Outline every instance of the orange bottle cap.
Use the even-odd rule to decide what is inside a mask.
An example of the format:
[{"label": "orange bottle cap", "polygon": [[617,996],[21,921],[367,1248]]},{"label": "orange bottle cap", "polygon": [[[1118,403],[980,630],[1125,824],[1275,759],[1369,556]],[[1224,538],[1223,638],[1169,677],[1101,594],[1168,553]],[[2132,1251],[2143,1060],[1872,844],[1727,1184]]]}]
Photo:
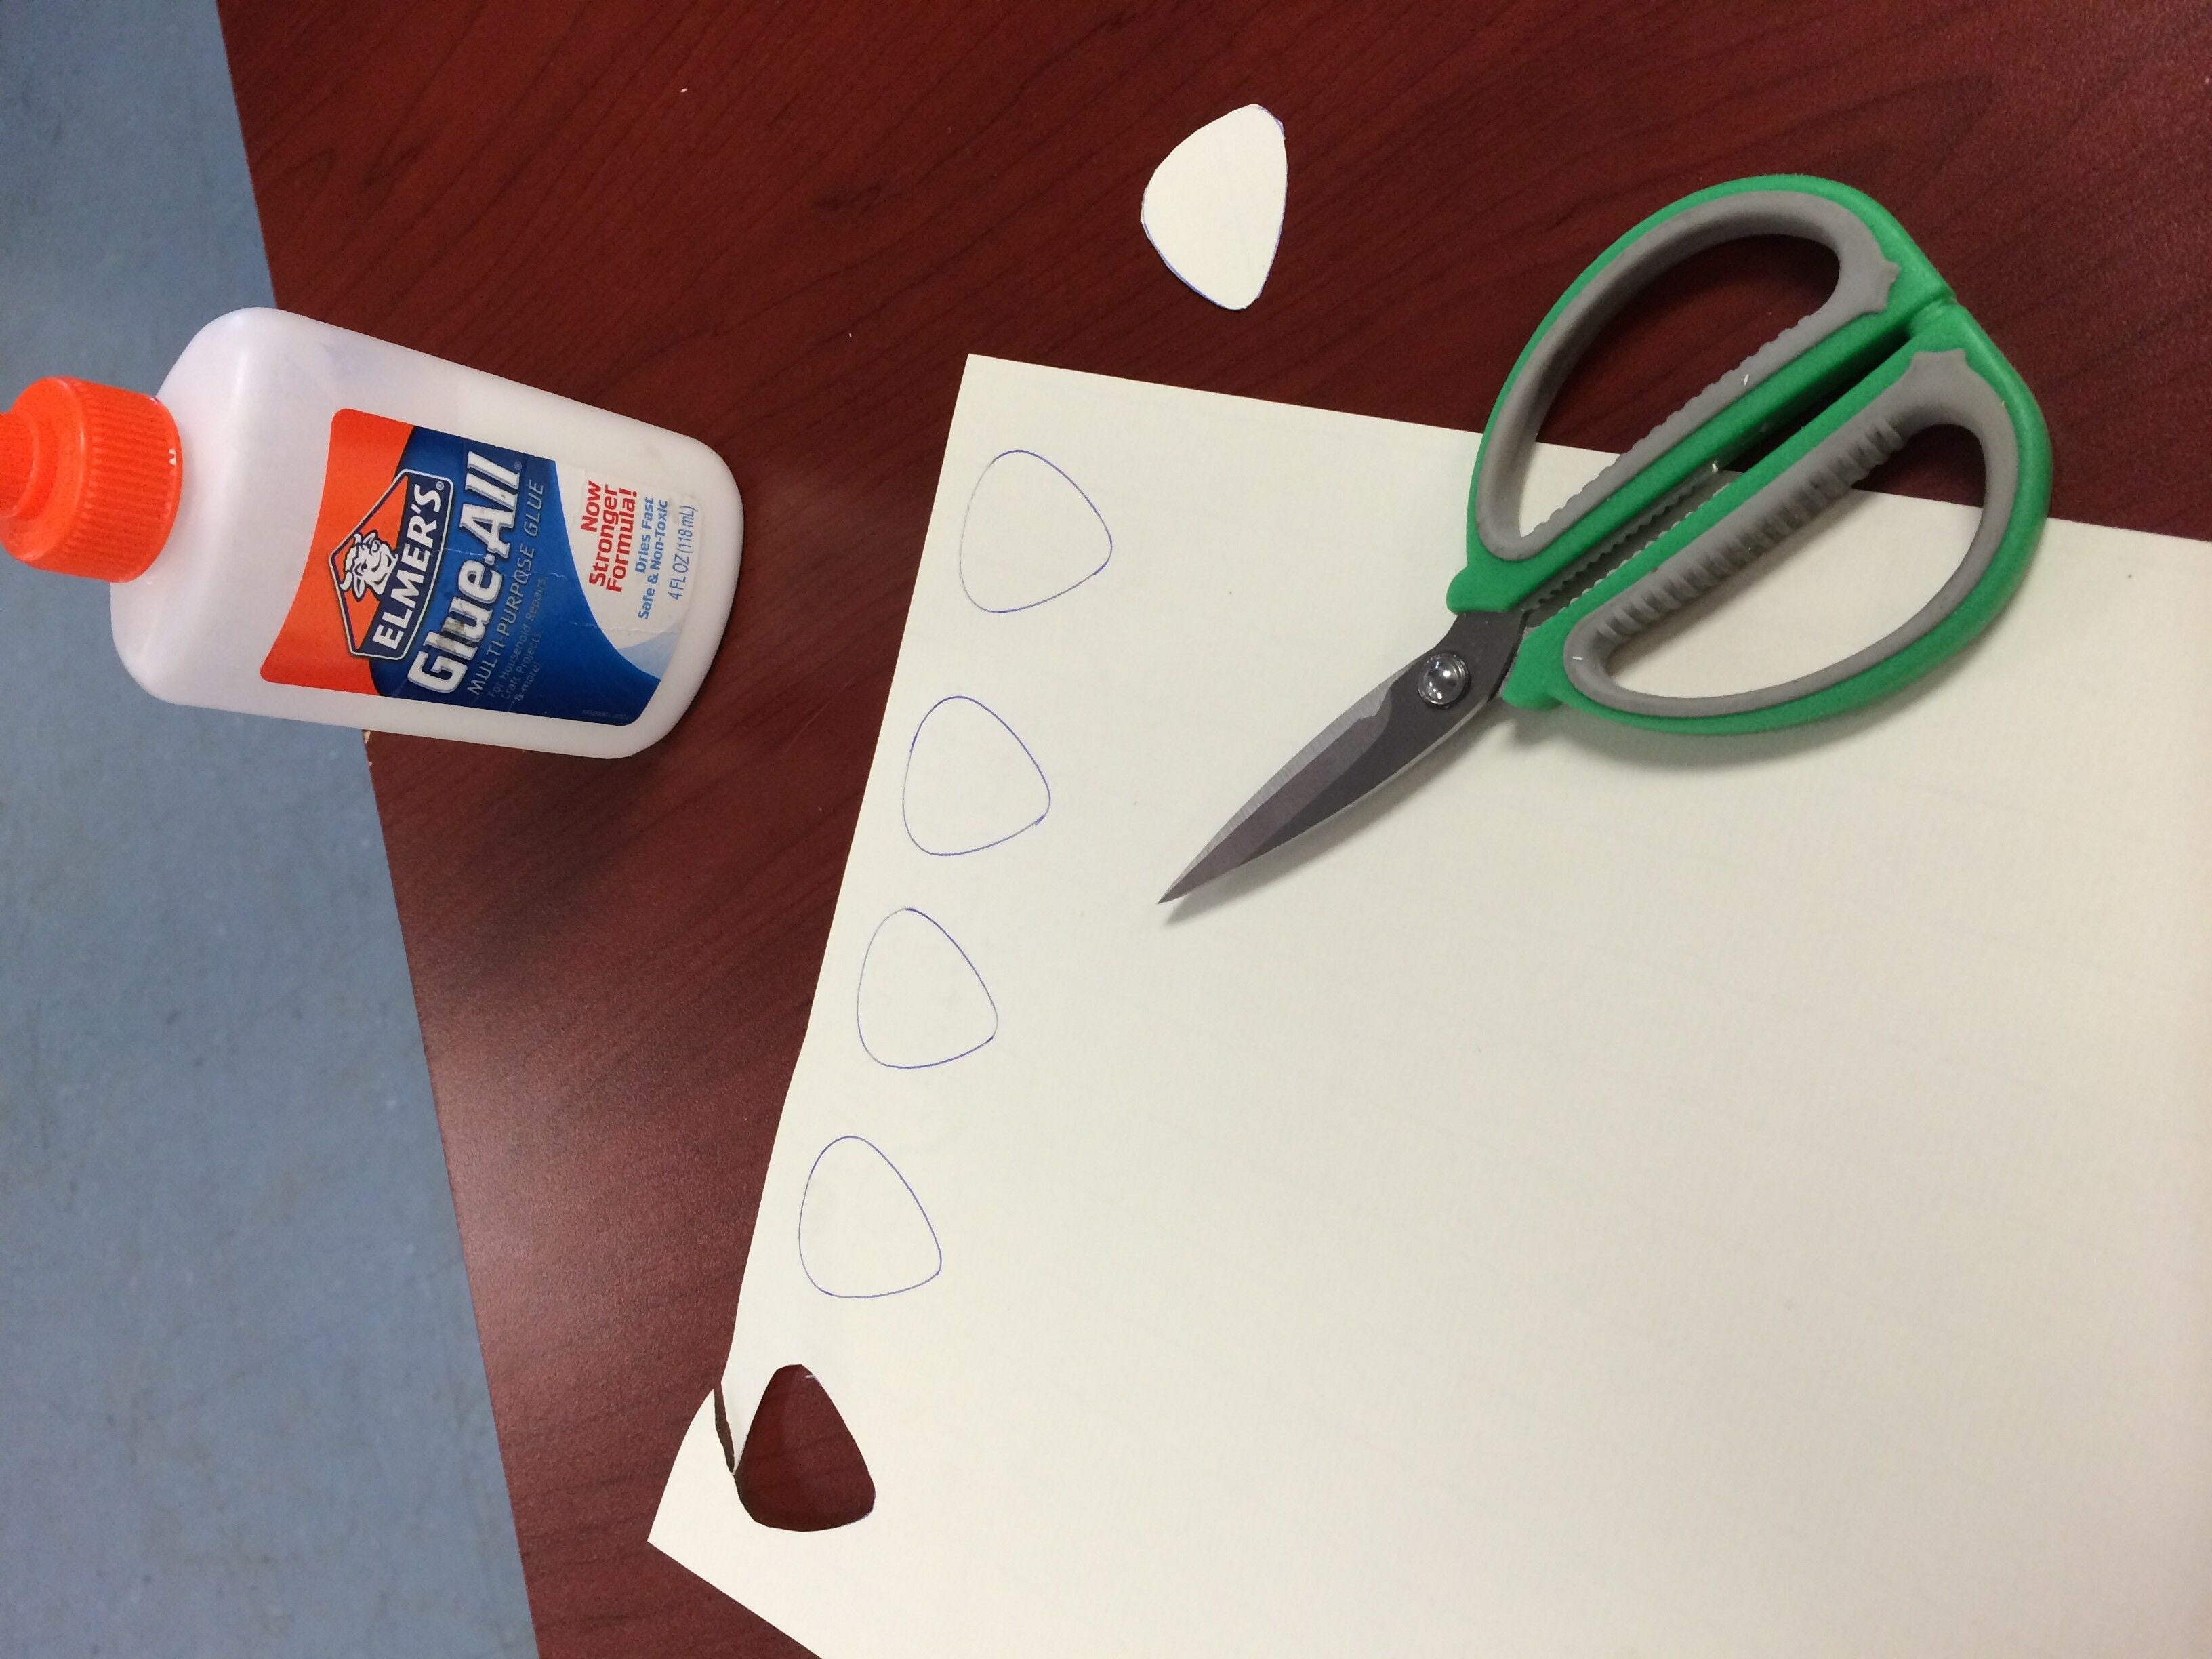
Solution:
[{"label": "orange bottle cap", "polygon": [[50,378],[34,381],[0,417],[0,542],[17,560],[40,568],[117,583],[140,575],[161,550],[175,515],[181,477],[179,441],[173,419],[158,399],[123,389],[72,379]]}]

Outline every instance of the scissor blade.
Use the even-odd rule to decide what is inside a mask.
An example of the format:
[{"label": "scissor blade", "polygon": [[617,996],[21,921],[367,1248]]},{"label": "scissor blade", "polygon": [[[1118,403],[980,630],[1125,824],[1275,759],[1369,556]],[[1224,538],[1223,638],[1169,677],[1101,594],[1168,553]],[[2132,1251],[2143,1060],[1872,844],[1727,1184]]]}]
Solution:
[{"label": "scissor blade", "polygon": [[[1171,901],[1283,844],[1326,820],[1399,774],[1450,735],[1492,700],[1510,670],[1526,620],[1517,612],[1475,611],[1460,614],[1442,640],[1341,714],[1287,763],[1236,813],[1164,895],[1160,902]],[[1431,663],[1442,653],[1455,657],[1465,665],[1464,691],[1447,706],[1438,707],[1421,692]]]}]

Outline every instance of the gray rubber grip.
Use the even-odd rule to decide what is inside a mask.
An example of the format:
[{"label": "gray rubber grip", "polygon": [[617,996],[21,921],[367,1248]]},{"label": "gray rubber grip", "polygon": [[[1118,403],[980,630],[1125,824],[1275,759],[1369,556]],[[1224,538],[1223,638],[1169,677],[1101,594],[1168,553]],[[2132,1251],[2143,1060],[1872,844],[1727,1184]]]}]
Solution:
[{"label": "gray rubber grip", "polygon": [[[1839,684],[1922,638],[1960,604],[1986,571],[2008,526],[2020,471],[2018,435],[2004,404],[1959,349],[1924,352],[1913,358],[1903,374],[1839,428],[1723,519],[1610,601],[1591,611],[1568,633],[1564,663],[1570,682],[1594,702],[1625,713],[1680,718],[1730,714],[1771,707]],[[1613,677],[1608,660],[1619,648],[1744,568],[1836,501],[1918,432],[1939,425],[1960,425],[1976,436],[1984,455],[1986,486],[1984,510],[1973,540],[1945,585],[1906,622],[1879,641],[1820,671],[1757,690],[1696,697],[1660,696],[1631,690]]]},{"label": "gray rubber grip", "polygon": [[[1717,198],[1668,218],[1639,238],[1578,292],[1531,349],[1483,437],[1473,505],[1475,527],[1485,549],[1501,560],[1519,561],[1539,554],[1595,504],[1729,404],[1854,318],[1881,311],[1898,272],[1865,224],[1845,206],[1810,193],[1774,190]],[[1729,240],[1764,234],[1785,234],[1823,243],[1838,257],[1838,285],[1823,304],[1690,399],[1536,526],[1523,533],[1518,526],[1524,477],[1541,420],[1577,361],[1620,310],[1650,282],[1698,252]]]}]

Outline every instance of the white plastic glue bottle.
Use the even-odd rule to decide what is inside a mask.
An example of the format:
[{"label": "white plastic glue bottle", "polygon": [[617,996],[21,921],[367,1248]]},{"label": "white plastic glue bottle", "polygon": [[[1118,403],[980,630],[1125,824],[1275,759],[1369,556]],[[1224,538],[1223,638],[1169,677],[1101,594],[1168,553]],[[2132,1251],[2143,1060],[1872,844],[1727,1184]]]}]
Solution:
[{"label": "white plastic glue bottle", "polygon": [[250,308],[216,319],[191,341],[155,398],[86,381],[35,381],[0,419],[0,544],[28,565],[111,581],[113,641],[128,671],[146,690],[173,702],[354,726],[598,757],[629,755],[665,734],[697,691],[724,630],[738,571],[743,509],[729,471],[701,442],[502,379],[283,312]]}]

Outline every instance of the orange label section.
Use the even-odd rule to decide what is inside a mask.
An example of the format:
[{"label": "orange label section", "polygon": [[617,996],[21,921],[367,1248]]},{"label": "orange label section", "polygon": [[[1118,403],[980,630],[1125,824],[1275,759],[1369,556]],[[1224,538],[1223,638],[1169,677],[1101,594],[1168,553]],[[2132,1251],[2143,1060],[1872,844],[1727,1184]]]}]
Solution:
[{"label": "orange label section", "polygon": [[360,626],[343,580],[333,580],[333,567],[381,507],[392,510],[395,475],[413,429],[410,424],[349,409],[340,410],[332,420],[322,497],[301,582],[260,672],[265,680],[375,695],[369,662],[349,648]]}]

